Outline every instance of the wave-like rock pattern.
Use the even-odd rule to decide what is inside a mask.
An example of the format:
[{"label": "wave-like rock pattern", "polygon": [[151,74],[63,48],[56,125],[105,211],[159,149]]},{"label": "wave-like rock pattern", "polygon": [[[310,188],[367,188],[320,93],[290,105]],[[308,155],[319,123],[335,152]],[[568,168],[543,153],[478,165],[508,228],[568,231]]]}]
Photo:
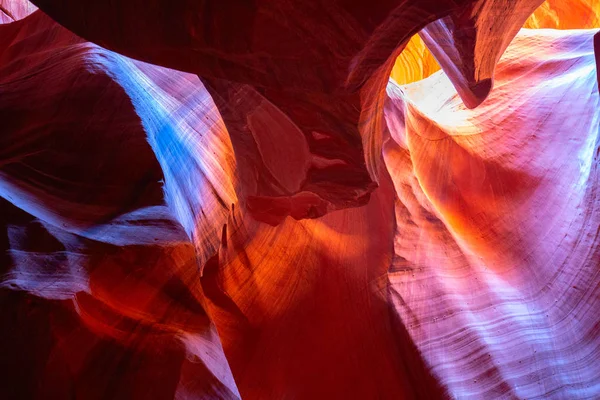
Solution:
[{"label": "wave-like rock pattern", "polygon": [[542,4],[543,0],[485,0],[475,2],[458,9],[448,16],[433,22],[423,29],[420,35],[450,79],[467,107],[474,108],[483,102],[492,89],[496,64],[525,21],[538,6]]},{"label": "wave-like rock pattern", "polygon": [[542,28],[565,29],[578,29],[595,28],[600,27],[600,4],[594,0],[578,0],[572,1],[550,0],[546,0],[527,20],[524,27],[537,29]]},{"label": "wave-like rock pattern", "polygon": [[392,138],[383,149],[397,191],[395,257],[389,274],[392,296],[400,317],[436,376],[456,398],[594,398],[600,390],[600,372],[593,360],[598,359],[598,299],[600,254],[599,137],[600,105],[592,31],[522,31],[506,52],[496,71],[496,89],[478,109],[469,110],[462,104],[446,75],[439,73],[423,81],[402,87],[390,83],[387,116]]},{"label": "wave-like rock pattern", "polygon": [[[79,398],[194,398],[199,394],[221,398],[239,398],[215,329],[204,310],[199,268],[218,248],[219,234],[235,198],[232,148],[220,117],[207,91],[196,76],[134,61],[85,42],[38,11],[23,20],[0,26],[0,36],[7,39],[0,48],[0,118],[4,121],[0,159],[0,194],[7,202],[3,213],[8,253],[3,266],[2,287],[25,291],[48,300],[42,307],[50,309],[50,332],[36,340],[45,341],[47,370],[38,372],[39,398],[66,398],[72,395]],[[27,310],[30,300],[16,299],[19,309]],[[119,379],[110,379],[118,370]]]},{"label": "wave-like rock pattern", "polygon": [[34,5],[27,0],[0,0],[0,24],[8,23],[16,21],[21,19],[25,17],[33,12],[38,9]]},{"label": "wave-like rock pattern", "polygon": [[407,84],[421,80],[431,75],[439,70],[440,66],[419,35],[417,34],[412,37],[403,51],[396,60],[390,76],[397,84]]},{"label": "wave-like rock pattern", "polygon": [[[301,132],[310,149],[321,157],[326,154],[326,172],[309,170],[304,177],[308,186],[317,188],[317,196],[307,200],[302,190],[287,194],[288,214],[293,215],[292,208],[306,210],[297,217],[308,218],[319,216],[330,210],[365,204],[378,179],[381,138],[384,130],[383,111],[386,85],[395,60],[411,37],[424,26],[475,0],[387,0],[375,2],[314,0],[309,2],[285,1],[250,1],[243,4],[233,0],[200,2],[155,0],[150,7],[143,0],[129,0],[108,3],[100,0],[34,0],[35,4],[62,24],[84,38],[131,57],[204,76],[231,134],[241,133],[237,118],[229,112],[243,99],[231,95],[247,85],[289,118],[290,122],[277,121],[280,128],[289,127],[289,137]],[[260,209],[280,208],[280,200],[269,195],[263,196]],[[342,187],[331,190],[322,181],[335,174]],[[249,127],[254,136],[263,136],[260,130],[264,123]],[[268,180],[262,186],[273,186]]]},{"label": "wave-like rock pattern", "polygon": [[[540,1],[461,1],[301,2],[36,0],[36,4],[85,40],[64,28],[23,1],[1,2],[12,15],[0,28],[0,160],[1,332],[0,351],[30,372],[9,371],[0,381],[6,395],[21,398],[269,399],[274,398],[595,398],[600,393],[596,333],[597,268],[600,264],[598,179],[599,129],[598,60],[600,36],[593,31],[521,31],[501,59],[506,46]],[[387,81],[396,57],[414,33],[425,27],[428,45],[452,56],[442,72],[404,87]],[[569,13],[553,0],[541,6],[527,23],[542,27]],[[423,69],[432,64],[423,43],[413,38],[405,57]],[[470,90],[487,77],[497,80],[491,94]],[[474,94],[475,104],[465,100],[465,87]],[[577,7],[597,11],[583,0]],[[418,70],[406,81],[422,77]]]},{"label": "wave-like rock pattern", "polygon": [[[439,70],[440,66],[419,35],[428,36],[430,42],[434,47],[444,45],[447,51],[457,59],[459,55],[463,57],[469,56],[469,52],[473,44],[465,43],[469,35],[457,33],[455,28],[454,36],[462,40],[453,43],[448,36],[444,38],[425,32],[416,35],[410,40],[405,49],[397,59],[391,74],[392,79],[399,84],[408,84],[425,78]],[[600,27],[600,4],[592,0],[546,0],[529,16],[523,27],[538,29],[550,28],[555,29],[580,29]],[[446,61],[445,73],[450,73],[448,67],[453,68],[455,73],[460,73],[458,69],[466,67],[466,63],[462,66],[454,66],[448,65],[448,59],[438,52],[440,59]],[[466,76],[453,78],[453,84],[464,84],[467,79],[474,81],[475,75]],[[513,36],[505,33],[502,25],[505,43],[509,43]],[[512,25],[515,29],[520,27],[519,22],[523,18],[522,16]],[[462,96],[473,96],[465,92],[468,88],[462,88]],[[506,12],[502,11],[498,19],[502,21]],[[479,21],[477,25],[483,27],[488,25]],[[473,59],[471,68],[475,68],[476,63]],[[473,99],[474,104],[482,100]],[[463,43],[459,50],[457,43]],[[453,50],[447,48],[453,46],[457,48]],[[498,55],[502,55],[502,51],[498,51]],[[437,22],[438,26],[444,22]],[[473,40],[478,41],[477,36]],[[442,42],[436,44],[434,41]],[[449,18],[445,18],[448,23]]]}]

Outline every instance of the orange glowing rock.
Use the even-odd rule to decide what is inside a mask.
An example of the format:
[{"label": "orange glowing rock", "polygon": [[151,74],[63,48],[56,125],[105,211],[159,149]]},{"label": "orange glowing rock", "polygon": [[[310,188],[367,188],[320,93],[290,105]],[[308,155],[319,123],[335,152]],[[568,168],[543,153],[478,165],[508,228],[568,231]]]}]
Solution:
[{"label": "orange glowing rock", "polygon": [[600,27],[600,3],[594,0],[572,0],[568,1],[552,0],[546,0],[528,19],[525,24],[525,28],[575,29],[596,28]]},{"label": "orange glowing rock", "polygon": [[[558,29],[580,29],[600,27],[600,3],[590,0],[577,0],[563,1],[545,0],[525,22],[524,27],[535,29],[549,28]],[[392,79],[399,84],[411,83],[425,78],[439,70],[440,66],[419,35],[415,35],[411,39],[404,50],[398,57],[391,74]]]},{"label": "orange glowing rock", "polygon": [[414,35],[408,43],[405,49],[397,58],[391,73],[391,77],[397,84],[406,84],[418,81],[427,77],[440,69],[439,65],[419,35]]},{"label": "orange glowing rock", "polygon": [[566,31],[520,31],[496,69],[496,86],[490,97],[474,110],[465,108],[447,76],[441,73],[405,87],[389,85],[390,100],[386,115],[391,136],[383,152],[397,192],[395,258],[389,275],[397,310],[435,376],[458,398],[531,397],[581,398],[597,395],[600,369],[579,362],[594,357],[598,346],[596,300],[600,284],[596,269],[600,256],[600,203],[596,188],[600,182],[598,166],[600,106],[592,30]]},{"label": "orange glowing rock", "polygon": [[8,365],[0,376],[0,398],[229,399],[595,398],[600,392],[600,368],[596,367],[600,252],[599,145],[600,100],[597,81],[600,37],[594,30],[519,30],[521,26],[569,28],[598,27],[598,6],[587,0],[572,1],[572,11],[559,1],[523,0],[294,1],[36,0],[39,10],[24,1],[0,1],[0,244],[0,352]]},{"label": "orange glowing rock", "polygon": [[466,106],[474,109],[487,97],[493,86],[495,66],[503,53],[530,14],[541,4],[543,0],[489,0],[476,2],[457,9],[451,15],[427,25],[420,34],[421,37],[438,61],[456,88]]}]

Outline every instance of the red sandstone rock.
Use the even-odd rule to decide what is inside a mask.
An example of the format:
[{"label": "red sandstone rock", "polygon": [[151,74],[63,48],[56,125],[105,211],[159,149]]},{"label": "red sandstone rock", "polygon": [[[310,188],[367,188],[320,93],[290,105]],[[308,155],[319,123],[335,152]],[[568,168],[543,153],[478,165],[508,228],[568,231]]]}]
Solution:
[{"label": "red sandstone rock", "polygon": [[[48,363],[47,370],[37,371],[38,398],[64,397],[73,392],[79,398],[161,398],[207,396],[239,398],[213,325],[204,311],[199,267],[218,249],[219,235],[214,233],[227,220],[228,204],[235,199],[228,163],[234,165],[231,146],[210,97],[196,76],[133,61],[83,41],[38,11],[24,20],[0,26],[0,37],[11,38],[0,46],[0,118],[4,121],[0,157],[0,195],[13,204],[3,210],[7,257],[2,267],[2,288],[23,290],[48,300],[57,313],[78,313],[82,321],[74,325],[53,320],[49,336],[39,338],[57,355],[40,356],[39,362]],[[117,373],[117,381],[108,379]]]},{"label": "red sandstone rock", "polygon": [[492,89],[496,64],[525,21],[544,0],[485,0],[464,6],[446,17],[433,22],[425,27],[419,34],[450,79],[467,107],[474,108],[484,101]]},{"label": "red sandstone rock", "polygon": [[[387,80],[394,58],[411,35],[435,19],[450,14],[442,25],[468,10],[469,19],[455,26],[477,28],[475,37],[445,50],[491,75],[505,46],[533,5],[518,1],[505,19],[490,21],[500,3],[437,1],[369,4],[357,2],[124,2],[38,0],[40,7],[80,36],[124,54],[163,66],[133,60],[81,39],[40,13],[0,26],[0,168],[1,284],[3,344],[11,359],[23,353],[32,372],[2,376],[6,392],[19,397],[134,398],[466,398],[522,397],[580,398],[598,395],[599,370],[590,362],[596,354],[598,235],[598,99],[592,32],[522,31],[496,68],[496,88],[476,110],[467,110],[459,95],[465,86],[456,79],[481,79],[467,69],[455,75],[442,73],[402,88]],[[457,33],[453,28],[436,35],[436,41]],[[203,84],[195,75],[165,68],[173,67],[202,75]],[[481,30],[488,23],[499,36]]]},{"label": "red sandstone rock", "polygon": [[[243,100],[231,98],[231,91],[236,91],[235,85],[247,84],[286,115],[293,127],[290,136],[300,129],[310,148],[323,147],[311,144],[316,136],[336,145],[339,157],[326,156],[329,164],[342,160],[335,169],[331,167],[307,173],[306,182],[322,193],[327,191],[320,182],[331,174],[353,177],[334,190],[346,192],[343,198],[315,199],[306,209],[301,218],[321,215],[324,208],[331,209],[364,204],[366,194],[374,188],[368,181],[377,179],[381,137],[384,126],[382,115],[385,87],[395,59],[412,35],[428,23],[448,14],[460,5],[470,4],[473,0],[436,0],[399,2],[395,0],[379,1],[375,4],[357,1],[332,2],[323,0],[306,2],[288,1],[245,2],[231,1],[154,1],[131,0],[109,3],[98,0],[36,0],[36,4],[57,21],[86,39],[123,54],[161,65],[195,73],[212,80],[225,79],[234,83],[219,84],[207,82],[223,115],[231,135],[245,134],[230,118],[228,110]],[[366,158],[357,154],[356,141],[362,141]]]},{"label": "red sandstone rock", "polygon": [[397,192],[396,215],[395,259],[388,275],[397,312],[438,380],[457,398],[480,398],[515,397],[583,398],[597,396],[600,371],[595,365],[582,361],[594,359],[598,348],[598,305],[600,246],[600,201],[597,190],[600,179],[598,166],[600,102],[597,85],[593,43],[594,30],[564,31],[521,31],[498,64],[495,90],[475,111],[465,108],[446,75],[438,73],[425,80],[404,87],[388,86],[390,100],[386,114],[391,137],[384,147],[385,159]]}]

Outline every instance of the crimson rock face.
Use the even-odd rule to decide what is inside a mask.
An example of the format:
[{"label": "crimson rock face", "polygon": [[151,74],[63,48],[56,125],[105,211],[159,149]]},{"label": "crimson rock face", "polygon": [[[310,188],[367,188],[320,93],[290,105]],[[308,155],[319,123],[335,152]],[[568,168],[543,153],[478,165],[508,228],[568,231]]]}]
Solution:
[{"label": "crimson rock face", "polygon": [[[26,1],[0,1],[0,137],[1,351],[6,372],[0,379],[0,389],[7,398],[147,399],[508,398],[594,398],[600,394],[600,371],[596,368],[600,205],[597,192],[599,147],[598,36],[595,30],[518,30],[542,2],[525,0],[340,2],[122,1],[37,0],[38,11]],[[424,80],[400,86],[388,78],[397,55],[417,31],[443,69]],[[595,26],[590,15],[575,16],[550,0],[529,18],[526,26]],[[578,0],[572,8],[599,11],[586,0]]]},{"label": "crimson rock face", "polygon": [[[233,162],[232,147],[210,97],[196,76],[130,60],[83,41],[38,11],[24,20],[0,26],[0,35],[13,38],[2,49],[2,117],[5,122],[2,139],[2,195],[6,201],[3,214],[4,249],[9,249],[3,267],[2,287],[24,291],[49,300],[31,311],[29,297],[7,297],[7,304],[26,316],[46,309],[39,337],[26,332],[31,323],[7,320],[4,333],[27,334],[33,344],[19,338],[15,356],[31,347],[43,346],[44,352],[31,356],[41,368],[29,383],[8,380],[2,385],[17,397],[29,389],[32,396],[62,398],[75,394],[77,398],[163,398],[211,394],[218,398],[235,398],[239,396],[214,328],[203,309],[198,265],[205,262],[218,248],[221,226],[226,220],[228,203],[233,203]],[[118,368],[118,380],[109,379]]]}]

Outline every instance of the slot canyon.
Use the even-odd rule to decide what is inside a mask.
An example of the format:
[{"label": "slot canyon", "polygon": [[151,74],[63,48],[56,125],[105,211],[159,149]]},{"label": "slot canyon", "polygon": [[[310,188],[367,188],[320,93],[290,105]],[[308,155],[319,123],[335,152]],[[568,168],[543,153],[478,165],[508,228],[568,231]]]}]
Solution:
[{"label": "slot canyon", "polygon": [[0,399],[142,400],[499,399],[600,399],[600,0],[0,0]]}]

